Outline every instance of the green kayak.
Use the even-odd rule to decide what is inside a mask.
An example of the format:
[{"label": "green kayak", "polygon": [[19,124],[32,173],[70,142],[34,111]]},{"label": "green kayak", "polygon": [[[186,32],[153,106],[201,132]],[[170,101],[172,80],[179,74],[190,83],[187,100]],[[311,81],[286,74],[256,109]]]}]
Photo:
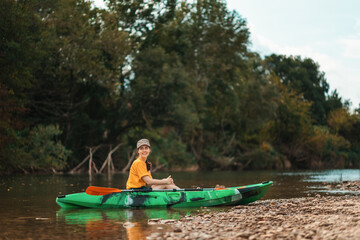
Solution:
[{"label": "green kayak", "polygon": [[272,184],[272,181],[262,183],[237,187],[233,187],[217,189],[213,188],[193,189],[167,190],[120,190],[104,195],[91,195],[84,192],[58,196],[56,200],[57,204],[64,209],[83,208],[156,208],[167,207],[182,208],[199,207],[222,206],[244,205],[255,201],[259,199],[265,194]]}]

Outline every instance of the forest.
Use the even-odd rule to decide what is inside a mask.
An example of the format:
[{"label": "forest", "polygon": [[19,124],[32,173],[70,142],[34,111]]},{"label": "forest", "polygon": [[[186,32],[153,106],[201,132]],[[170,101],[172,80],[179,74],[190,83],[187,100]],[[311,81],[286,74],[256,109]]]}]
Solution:
[{"label": "forest", "polygon": [[128,163],[133,159],[137,141],[142,138],[149,138],[153,147],[150,159],[155,169],[177,171],[202,171],[231,170],[360,168],[360,107],[351,108],[351,102],[330,89],[326,76],[315,59],[299,56],[289,56],[273,54],[263,57],[251,50],[250,33],[246,19],[239,13],[228,9],[225,1],[217,0],[106,0],[107,9],[98,9],[88,0],[2,0],[0,7],[0,173],[68,172],[91,155],[94,166],[100,167],[110,155],[113,170],[125,170]]}]

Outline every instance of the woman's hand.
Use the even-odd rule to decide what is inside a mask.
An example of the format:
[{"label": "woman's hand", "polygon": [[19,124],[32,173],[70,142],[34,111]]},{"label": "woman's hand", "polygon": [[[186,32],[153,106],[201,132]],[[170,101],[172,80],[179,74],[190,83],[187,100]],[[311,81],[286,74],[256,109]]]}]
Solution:
[{"label": "woman's hand", "polygon": [[172,178],[171,179],[171,175],[169,176],[168,177],[163,179],[165,185],[169,185],[174,184],[174,182]]}]

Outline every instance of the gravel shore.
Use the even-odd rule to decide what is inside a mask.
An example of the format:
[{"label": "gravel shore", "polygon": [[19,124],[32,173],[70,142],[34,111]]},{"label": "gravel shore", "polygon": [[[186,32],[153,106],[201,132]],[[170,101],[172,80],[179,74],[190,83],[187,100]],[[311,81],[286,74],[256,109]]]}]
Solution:
[{"label": "gravel shore", "polygon": [[162,234],[154,233],[146,238],[149,239],[254,239],[356,239],[360,239],[360,195],[355,195],[360,192],[360,182],[346,182],[333,186],[328,184],[328,188],[351,189],[356,194],[347,196],[322,196],[318,195],[314,197],[286,199],[266,200],[261,200],[245,206],[236,206],[224,212],[217,212],[201,213],[195,216],[187,216],[175,221],[167,222],[173,225],[173,231]]}]

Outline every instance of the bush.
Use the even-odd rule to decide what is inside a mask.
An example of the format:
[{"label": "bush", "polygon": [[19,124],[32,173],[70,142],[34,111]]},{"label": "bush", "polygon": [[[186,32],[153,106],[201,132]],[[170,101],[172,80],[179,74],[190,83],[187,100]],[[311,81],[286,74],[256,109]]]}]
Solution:
[{"label": "bush", "polygon": [[5,155],[7,160],[6,164],[8,168],[6,169],[29,171],[45,170],[46,171],[51,169],[56,170],[62,170],[66,165],[71,152],[64,147],[60,141],[55,138],[62,133],[58,126],[50,125],[47,126],[39,125],[30,130],[26,129],[16,134],[16,140],[14,144],[8,146]]},{"label": "bush", "polygon": [[256,149],[252,151],[242,154],[239,158],[239,162],[241,167],[245,169],[259,170],[266,169],[274,169],[283,168],[282,165],[281,161],[279,157],[275,152],[269,151],[264,151],[261,149]]}]

